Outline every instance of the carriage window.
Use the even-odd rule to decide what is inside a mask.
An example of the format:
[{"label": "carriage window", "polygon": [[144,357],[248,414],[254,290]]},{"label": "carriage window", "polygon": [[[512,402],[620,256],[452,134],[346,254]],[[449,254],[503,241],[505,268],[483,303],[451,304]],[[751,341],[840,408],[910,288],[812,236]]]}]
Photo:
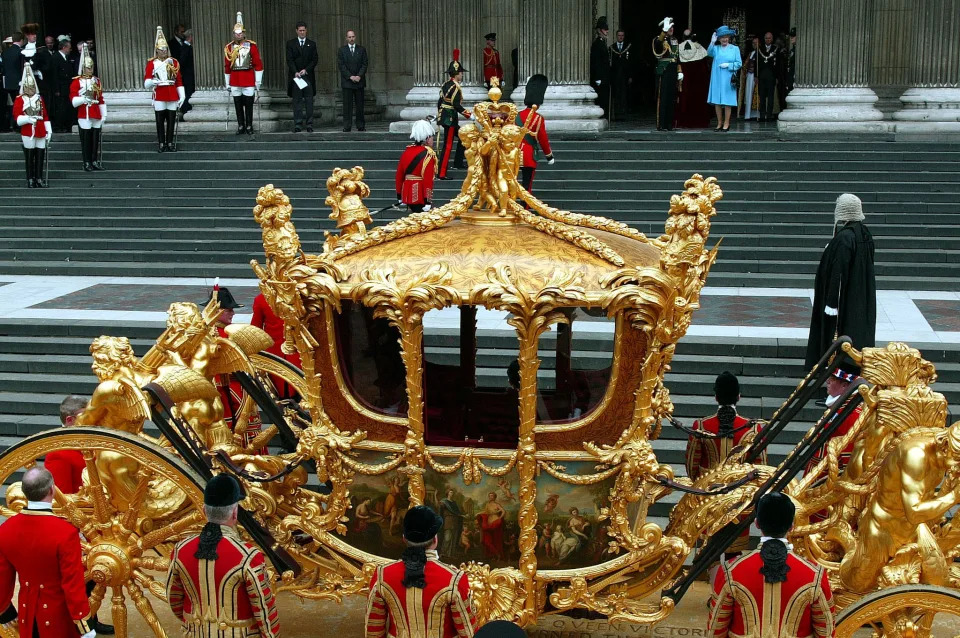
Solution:
[{"label": "carriage window", "polygon": [[365,407],[382,414],[393,416],[406,416],[408,408],[406,390],[405,369],[401,356],[399,331],[385,319],[374,319],[372,309],[349,301],[342,301],[342,313],[335,316],[336,335],[341,373],[349,390]]},{"label": "carriage window", "polygon": [[562,324],[553,326],[551,331],[542,335],[539,341],[538,354],[541,361],[538,377],[537,423],[553,423],[575,421],[584,417],[597,407],[605,394],[611,376],[616,322],[599,309],[570,308],[566,310],[570,320],[569,325]]},{"label": "carriage window", "polygon": [[517,333],[506,323],[507,313],[468,306],[432,311],[424,317],[424,384],[426,436],[427,442],[434,445],[468,445],[474,447],[512,448],[516,445],[519,431],[518,391],[510,381],[515,372],[518,349]]}]

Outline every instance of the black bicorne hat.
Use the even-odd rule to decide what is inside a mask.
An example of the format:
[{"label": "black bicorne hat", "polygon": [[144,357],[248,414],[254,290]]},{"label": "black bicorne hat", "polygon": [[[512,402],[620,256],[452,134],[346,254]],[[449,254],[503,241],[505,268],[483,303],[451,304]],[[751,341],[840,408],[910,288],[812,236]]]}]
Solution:
[{"label": "black bicorne hat", "polygon": [[487,33],[484,37],[485,40],[496,40],[496,32]]},{"label": "black bicorne hat", "polygon": [[213,507],[225,507],[238,503],[244,499],[245,495],[237,479],[228,474],[218,474],[211,479],[204,488],[204,504]]},{"label": "black bicorne hat", "polygon": [[545,93],[548,87],[548,77],[542,74],[535,74],[528,79],[526,86],[524,101],[525,105],[529,107],[536,105],[541,106],[545,98]]},{"label": "black bicorne hat", "polygon": [[408,542],[420,544],[429,542],[437,535],[443,524],[443,519],[430,507],[421,505],[409,509],[404,518],[403,525],[403,536]]},{"label": "black bicorne hat", "polygon": [[792,500],[786,495],[781,492],[772,492],[763,496],[758,503],[756,523],[765,536],[780,538],[785,536],[793,525],[796,509]]},{"label": "black bicorne hat", "polygon": [[600,16],[597,20],[595,29],[609,30],[608,20],[606,16]]},{"label": "black bicorne hat", "polygon": [[728,371],[724,371],[716,378],[714,386],[714,393],[717,400],[721,405],[733,405],[737,403],[740,395],[740,388],[738,378]]},{"label": "black bicorne hat", "polygon": [[460,48],[453,49],[453,59],[448,66],[447,73],[450,77],[462,72],[467,72],[460,61]]},{"label": "black bicorne hat", "polygon": [[[221,309],[235,309],[244,307],[244,305],[237,302],[228,288],[220,286],[218,292],[218,299]],[[211,291],[206,303],[209,303],[213,295],[213,291]]]},{"label": "black bicorne hat", "polygon": [[504,620],[496,620],[487,623],[480,628],[475,634],[475,638],[527,638],[526,632],[514,623]]}]

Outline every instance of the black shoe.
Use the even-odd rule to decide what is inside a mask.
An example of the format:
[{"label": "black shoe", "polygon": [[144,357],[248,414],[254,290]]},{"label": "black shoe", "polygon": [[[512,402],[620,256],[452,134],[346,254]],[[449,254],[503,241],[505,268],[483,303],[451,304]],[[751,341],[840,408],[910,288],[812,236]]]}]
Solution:
[{"label": "black shoe", "polygon": [[48,186],[47,182],[45,180],[38,178],[35,183],[35,188],[47,188]]},{"label": "black shoe", "polygon": [[93,630],[99,635],[113,635],[115,632],[114,626],[102,623],[98,619],[94,618],[88,624],[92,631]]},{"label": "black shoe", "polygon": [[83,170],[86,172],[90,172],[94,171],[92,164],[88,163],[83,163]]},{"label": "black shoe", "polygon": [[346,127],[342,129],[344,133],[345,132],[350,132],[352,128]]},{"label": "black shoe", "polygon": [[249,135],[254,135],[254,130],[252,126],[250,126],[246,128],[246,134]]},{"label": "black shoe", "polygon": [[35,180],[31,178],[28,178],[26,182],[26,187],[29,188],[34,188],[36,187]]},{"label": "black shoe", "polygon": [[466,166],[464,165],[459,165],[455,164],[454,163],[453,168],[458,170],[462,170],[466,169]]},{"label": "black shoe", "polygon": [[302,132],[302,128],[298,126],[294,128],[294,132],[297,133],[298,133]]},{"label": "black shoe", "polygon": [[358,127],[357,131],[359,132],[363,132],[366,131],[365,127]]},{"label": "black shoe", "polygon": [[92,165],[95,170],[100,171],[105,171],[105,169],[102,164],[101,162],[97,161],[92,164]]},{"label": "black shoe", "polygon": [[175,144],[172,143],[167,145],[167,152],[177,152],[177,149]]},{"label": "black shoe", "polygon": [[159,144],[158,149],[158,153],[162,153],[165,152],[165,144]]},{"label": "black shoe", "polygon": [[314,132],[314,128],[311,126],[307,126],[306,130],[309,134],[310,133]]},{"label": "black shoe", "polygon": [[236,133],[238,135],[246,134],[247,130],[245,126],[239,126]]},{"label": "black shoe", "polygon": [[442,180],[448,180],[452,178],[445,176],[444,176],[438,176],[437,179]]}]

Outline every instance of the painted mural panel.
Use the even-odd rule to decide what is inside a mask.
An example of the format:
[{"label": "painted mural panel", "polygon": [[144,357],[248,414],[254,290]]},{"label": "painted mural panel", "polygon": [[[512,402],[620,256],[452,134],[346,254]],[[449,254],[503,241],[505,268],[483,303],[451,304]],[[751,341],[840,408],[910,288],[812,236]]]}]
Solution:
[{"label": "painted mural panel", "polygon": [[[516,566],[519,560],[519,488],[517,473],[513,470],[502,477],[484,476],[479,484],[465,485],[459,472],[445,475],[427,469],[425,476],[426,502],[444,517],[438,550],[442,560],[456,564],[472,561],[487,563],[493,567]],[[599,510],[608,504],[608,495],[613,479],[592,486],[572,486],[541,472],[537,479],[537,554],[539,566],[544,569],[569,569],[596,564],[614,558],[607,552],[608,540],[605,523],[598,520]],[[399,557],[403,550],[402,521],[409,503],[406,477],[398,471],[379,476],[357,476],[352,486],[347,541],[359,549],[383,557]],[[564,463],[567,473],[593,473],[594,463]],[[366,452],[360,456],[365,463],[378,463],[386,460],[383,456]],[[492,461],[487,463],[491,467],[503,467]]]}]

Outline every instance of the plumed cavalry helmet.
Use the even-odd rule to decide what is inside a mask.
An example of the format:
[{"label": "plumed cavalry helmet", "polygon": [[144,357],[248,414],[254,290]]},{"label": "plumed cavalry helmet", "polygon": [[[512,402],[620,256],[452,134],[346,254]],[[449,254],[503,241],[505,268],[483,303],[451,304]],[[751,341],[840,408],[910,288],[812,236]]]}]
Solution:
[{"label": "plumed cavalry helmet", "polygon": [[236,15],[236,21],[233,30],[234,34],[241,34],[245,32],[245,28],[244,26],[242,12],[238,11]]},{"label": "plumed cavalry helmet", "polygon": [[78,74],[82,77],[88,78],[94,76],[94,61],[85,42],[81,44],[80,58],[79,61]]},{"label": "plumed cavalry helmet", "polygon": [[542,105],[545,97],[545,93],[548,87],[548,77],[542,74],[536,74],[531,76],[526,85],[524,100],[525,105],[529,107]]},{"label": "plumed cavalry helmet", "polygon": [[462,65],[460,61],[460,48],[453,49],[453,58],[449,65],[448,64],[447,74],[452,77],[462,72],[466,72],[466,69]]},{"label": "plumed cavalry helmet", "polygon": [[155,47],[155,57],[162,60],[170,56],[169,46],[166,40],[161,26],[157,26],[156,30]]},{"label": "plumed cavalry helmet", "polygon": [[20,91],[20,95],[31,97],[37,94],[37,86],[33,71],[32,64],[29,63],[24,65],[21,82]]}]

